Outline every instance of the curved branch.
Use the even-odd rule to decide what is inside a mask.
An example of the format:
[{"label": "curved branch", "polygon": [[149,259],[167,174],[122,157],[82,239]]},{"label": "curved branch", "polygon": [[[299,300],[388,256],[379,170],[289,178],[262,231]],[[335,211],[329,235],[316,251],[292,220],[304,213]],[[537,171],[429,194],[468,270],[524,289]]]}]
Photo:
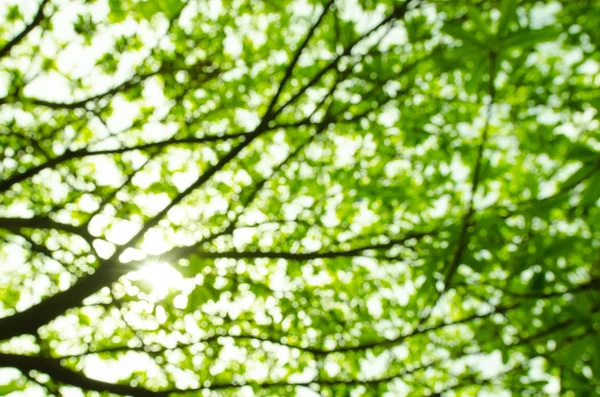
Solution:
[{"label": "curved branch", "polygon": [[[307,387],[313,384],[324,386],[345,385],[375,384],[384,383],[411,373],[437,365],[441,361],[436,361],[395,374],[385,377],[368,380],[353,379],[349,380],[314,380],[302,383],[279,382],[267,383],[256,383],[252,382],[236,384],[218,384],[191,390],[155,391],[144,388],[120,384],[108,383],[91,379],[60,365],[60,359],[55,359],[0,353],[0,367],[13,367],[24,371],[37,370],[45,373],[62,382],[88,390],[103,391],[142,397],[151,396],[165,396],[174,391],[183,392],[237,388],[246,385],[250,385],[262,388],[289,386],[302,386]],[[514,346],[526,344],[534,340],[548,335],[573,324],[575,320],[569,319],[536,334],[512,344]],[[441,324],[424,331],[420,330],[415,331],[411,336],[436,329],[469,321],[475,318],[480,318],[499,312],[497,310],[492,313],[484,315],[477,315],[449,324]],[[491,378],[485,379],[470,378],[474,383],[481,384],[489,382]],[[332,350],[326,353],[354,351],[360,349],[354,348]],[[464,383],[460,383],[444,390],[444,391],[460,387]],[[215,336],[207,339],[213,340],[222,336]],[[594,308],[593,313],[597,312],[599,308]],[[467,356],[478,352],[462,355]],[[502,310],[509,310],[507,307]],[[367,346],[363,345],[361,349]]]},{"label": "curved branch", "polygon": [[42,326],[47,324],[70,308],[76,307],[86,298],[103,287],[109,285],[117,280],[123,274],[114,271],[110,271],[105,267],[101,266],[94,274],[82,277],[68,289],[60,292],[23,311],[4,318],[0,318],[0,340],[8,339],[16,336],[28,334],[33,334]]},{"label": "curved branch", "polygon": [[439,364],[444,360],[435,360],[426,364],[403,370],[395,374],[372,379],[350,379],[346,380],[334,379],[315,379],[305,382],[290,382],[286,381],[261,383],[252,381],[241,383],[218,383],[194,389],[181,390],[181,389],[157,391],[138,386],[110,383],[92,379],[70,369],[63,367],[58,359],[52,359],[39,357],[0,353],[0,367],[11,367],[16,368],[24,372],[34,370],[42,372],[61,382],[87,390],[115,393],[137,397],[162,397],[174,392],[186,393],[204,390],[217,390],[232,389],[247,386],[251,386],[263,389],[289,386],[296,387],[308,387],[312,385],[327,386],[341,386],[376,385],[389,382],[407,375],[427,369]]},{"label": "curved branch", "polygon": [[590,290],[596,290],[600,289],[600,278],[592,278],[590,281],[573,286],[575,287],[566,291],[554,291],[546,293],[542,292],[519,292],[508,289],[489,283],[479,283],[470,285],[465,283],[455,283],[455,285],[463,287],[476,286],[482,286],[491,287],[501,292],[506,295],[518,298],[548,299],[553,297],[562,296],[568,293],[574,294],[575,293],[584,292]]},{"label": "curved branch", "polygon": [[84,227],[58,222],[46,217],[16,218],[0,217],[0,229],[3,229],[11,231],[17,231],[23,228],[40,229],[50,229],[62,231],[80,236],[89,243],[96,238]]},{"label": "curved branch", "polygon": [[[315,259],[319,259],[345,257],[354,257],[359,256],[370,250],[380,250],[389,249],[395,246],[405,244],[408,240],[415,239],[419,239],[436,233],[436,230],[431,232],[426,232],[410,233],[401,238],[393,239],[385,243],[366,245],[351,249],[336,251],[319,251],[304,253],[300,253],[269,251],[226,251],[220,252],[200,251],[196,245],[175,248],[163,254],[154,257],[171,262],[175,262],[182,257],[189,255],[196,255],[201,258],[212,259],[224,258],[233,259],[255,259],[259,258],[276,259],[282,259],[298,261],[303,261]],[[174,263],[173,266],[178,266]]]},{"label": "curved branch", "polygon": [[6,191],[14,185],[35,175],[45,169],[53,168],[62,163],[75,159],[101,155],[114,154],[119,154],[137,150],[147,150],[155,148],[161,148],[174,145],[185,144],[193,144],[215,142],[243,137],[249,134],[246,132],[227,134],[217,136],[207,136],[198,138],[194,137],[182,138],[173,138],[161,141],[147,143],[135,146],[112,149],[95,150],[89,150],[85,148],[72,151],[67,151],[61,155],[37,166],[31,168],[22,173],[14,175],[8,179],[0,182],[0,192]]},{"label": "curved branch", "polygon": [[[439,330],[448,327],[468,323],[475,320],[488,318],[496,314],[504,314],[522,306],[523,301],[510,305],[497,307],[485,314],[476,314],[451,322],[442,322],[436,325],[426,328],[418,328],[408,333],[393,339],[388,339],[366,343],[354,346],[342,347],[330,350],[324,354],[329,354],[338,352],[359,351],[380,347],[392,347],[402,343],[407,339],[420,335]],[[576,323],[576,319],[572,318],[558,323],[544,331],[522,339],[515,344],[509,346],[519,345],[527,343],[532,340],[538,339],[541,337],[549,335],[557,330],[561,329]],[[579,292],[583,289],[578,289],[566,291],[560,294],[561,295],[569,293]],[[600,309],[600,305],[592,310],[592,314],[597,313]],[[560,296],[558,294],[551,297]],[[534,299],[537,297],[529,297]]]},{"label": "curved branch", "polygon": [[159,392],[139,387],[122,384],[115,384],[89,378],[77,372],[71,370],[62,366],[58,360],[39,357],[0,353],[0,367],[9,367],[16,368],[24,372],[35,370],[45,373],[60,382],[87,390],[112,393],[124,395],[131,395],[137,397],[158,396],[163,397],[169,394],[165,392]]},{"label": "curved branch", "polygon": [[355,47],[362,41],[369,37],[378,30],[387,24],[401,18],[403,18],[407,11],[411,0],[408,0],[400,6],[395,8],[392,13],[385,18],[373,28],[344,48],[343,52],[337,56],[316,74],[312,78],[308,83],[300,88],[289,100],[272,112],[272,118],[274,118],[299,99],[306,91],[317,83],[324,76],[330,71],[335,69],[341,60],[345,57],[350,55]]},{"label": "curved branch", "polygon": [[443,270],[446,274],[444,276],[442,289],[435,292],[433,302],[430,307],[426,306],[421,312],[417,327],[423,325],[430,317],[435,307],[449,288],[458,269],[465,251],[468,247],[470,236],[469,229],[474,223],[473,219],[475,212],[475,195],[479,187],[481,179],[481,172],[483,161],[485,148],[487,144],[495,96],[495,80],[496,72],[495,67],[496,57],[496,53],[492,52],[488,54],[490,63],[489,72],[488,94],[491,98],[487,106],[487,112],[483,129],[477,149],[477,154],[474,166],[470,194],[467,211],[463,218],[460,232],[452,260],[447,264]]},{"label": "curved branch", "polygon": [[57,357],[57,359],[76,358],[82,357],[94,354],[132,352],[137,352],[151,354],[157,354],[178,349],[183,349],[205,343],[209,343],[217,341],[221,338],[231,338],[235,340],[251,340],[261,342],[266,342],[289,348],[298,350],[316,355],[322,355],[327,353],[327,351],[317,347],[304,347],[293,344],[283,342],[273,338],[250,335],[216,334],[193,342],[177,344],[175,347],[168,347],[161,345],[139,346],[133,347],[126,345],[113,346],[97,350],[92,350],[81,353]]},{"label": "curved branch", "polygon": [[[86,109],[87,104],[114,95],[132,88],[150,78],[160,73],[160,71],[150,73],[141,75],[135,74],[129,79],[105,91],[77,101],[71,102],[55,102],[33,97],[22,97],[10,98],[18,100],[21,103],[30,103],[37,106],[48,107],[46,108],[57,110],[66,109],[64,110]],[[8,98],[6,97],[0,99],[0,104],[9,103]]]},{"label": "curved branch", "polygon": [[[111,257],[92,275],[84,277],[74,284],[70,289],[57,294],[26,310],[8,318],[0,319],[0,340],[23,334],[32,333],[69,309],[77,306],[85,298],[116,281],[122,275],[137,268],[135,263],[123,266],[116,260],[126,249],[132,246],[142,238],[146,232],[158,224],[170,210],[181,202],[194,191],[203,185],[235,158],[261,134],[274,128],[268,124],[286,107],[292,102],[288,102],[277,110],[264,116],[255,130],[243,137],[243,141],[237,145],[204,173],[186,189],[178,195],[167,205],[152,218],[125,244],[119,247]],[[0,184],[0,191],[4,191],[15,183],[15,178],[22,180],[38,172],[30,170],[24,178],[23,173]],[[368,36],[380,27],[396,18],[398,14],[397,10],[355,43]],[[71,152],[67,152],[61,156],[50,161],[51,166],[56,165],[66,157],[71,156]],[[317,82],[318,78],[313,80],[303,87],[304,91]],[[330,64],[322,70],[323,74],[332,68]],[[325,255],[325,257],[338,257],[339,253]],[[351,256],[353,250],[349,250],[345,256]],[[399,9],[406,10],[406,4]],[[368,249],[363,247],[361,251]]]},{"label": "curved branch", "polygon": [[323,20],[328,11],[334,3],[335,0],[329,0],[325,6],[323,11],[317,20],[308,31],[303,41],[295,52],[294,56],[287,68],[276,93],[272,99],[265,113],[266,116],[269,116],[276,105],[279,98],[287,82],[291,76],[300,57],[316,30]]},{"label": "curved branch", "polygon": [[44,13],[44,9],[49,0],[43,0],[40,4],[37,12],[33,20],[16,36],[6,44],[0,49],[0,59],[4,57],[9,54],[13,47],[19,44],[35,27],[39,26],[45,17]]}]

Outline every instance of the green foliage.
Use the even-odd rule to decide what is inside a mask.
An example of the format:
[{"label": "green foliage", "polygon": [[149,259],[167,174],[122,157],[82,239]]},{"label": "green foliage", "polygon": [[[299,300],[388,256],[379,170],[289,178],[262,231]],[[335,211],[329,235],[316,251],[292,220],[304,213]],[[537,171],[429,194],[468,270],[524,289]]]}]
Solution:
[{"label": "green foliage", "polygon": [[501,0],[469,1],[328,1],[90,0],[86,1],[30,0],[0,7],[0,395],[70,395],[75,388],[87,396],[475,396],[479,395],[600,396],[600,96],[599,5],[595,2]]},{"label": "green foliage", "polygon": [[0,394],[3,395],[9,395],[10,393],[17,392],[21,391],[26,389],[25,385],[20,382],[16,381],[14,381],[7,384],[4,384],[0,385]]}]

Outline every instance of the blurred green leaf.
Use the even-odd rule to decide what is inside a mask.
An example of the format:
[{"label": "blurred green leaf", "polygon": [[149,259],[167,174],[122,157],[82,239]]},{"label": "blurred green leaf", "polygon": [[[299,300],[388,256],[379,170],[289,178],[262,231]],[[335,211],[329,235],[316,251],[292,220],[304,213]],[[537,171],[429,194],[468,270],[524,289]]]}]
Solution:
[{"label": "blurred green leaf", "polygon": [[524,48],[531,47],[544,42],[555,41],[561,33],[561,30],[553,26],[549,26],[537,30],[519,31],[512,34],[505,38],[502,42],[503,49],[506,49],[516,47]]},{"label": "blurred green leaf", "polygon": [[484,43],[475,38],[472,33],[466,31],[457,23],[450,22],[445,24],[442,28],[442,32],[446,33],[456,39],[460,40],[466,44],[472,45],[484,50],[489,50],[490,48]]},{"label": "blurred green leaf", "polygon": [[467,12],[469,17],[474,23],[478,31],[486,37],[490,36],[489,24],[487,24],[483,21],[480,13],[477,7],[470,6]]},{"label": "blurred green leaf", "polygon": [[597,163],[600,162],[600,153],[594,150],[583,144],[574,144],[570,150],[567,158],[569,159],[578,160],[584,162],[584,163],[595,162]]},{"label": "blurred green leaf", "polygon": [[0,386],[0,395],[7,395],[11,393],[16,392],[22,391],[26,389],[25,385],[20,382],[16,381],[7,384],[1,385]]},{"label": "blurred green leaf", "polygon": [[583,192],[581,198],[580,205],[585,206],[594,205],[600,198],[600,173],[595,173],[590,179],[587,186]]},{"label": "blurred green leaf", "polygon": [[539,292],[543,290],[545,286],[546,282],[545,272],[541,271],[543,272],[536,273],[531,280],[531,289],[536,292]]},{"label": "blurred green leaf", "polygon": [[594,172],[595,168],[594,166],[587,165],[583,165],[576,170],[571,176],[561,183],[561,186],[566,189],[571,189],[582,182],[587,178]]},{"label": "blurred green leaf", "polygon": [[498,23],[497,34],[498,37],[502,37],[505,33],[511,20],[515,17],[516,7],[516,0],[502,0],[500,11],[500,19]]}]

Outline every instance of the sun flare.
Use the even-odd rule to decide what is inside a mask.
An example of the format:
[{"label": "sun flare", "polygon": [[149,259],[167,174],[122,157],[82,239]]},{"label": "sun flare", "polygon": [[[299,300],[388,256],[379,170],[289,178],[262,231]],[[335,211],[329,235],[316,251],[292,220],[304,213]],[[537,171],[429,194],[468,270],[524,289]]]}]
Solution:
[{"label": "sun flare", "polygon": [[130,279],[136,281],[142,281],[149,284],[151,288],[150,296],[148,297],[155,299],[160,299],[166,296],[171,288],[179,289],[183,286],[184,280],[183,276],[169,265],[168,263],[160,262],[148,262],[138,270],[130,274]]}]

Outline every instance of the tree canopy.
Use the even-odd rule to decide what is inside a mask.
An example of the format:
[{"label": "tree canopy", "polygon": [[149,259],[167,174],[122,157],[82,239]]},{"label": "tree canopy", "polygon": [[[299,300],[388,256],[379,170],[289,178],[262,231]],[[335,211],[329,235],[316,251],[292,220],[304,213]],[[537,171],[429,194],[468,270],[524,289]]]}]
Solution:
[{"label": "tree canopy", "polygon": [[600,90],[600,1],[474,0],[470,1],[376,0],[6,0],[0,9],[0,394],[35,396],[587,396],[600,395]]}]

